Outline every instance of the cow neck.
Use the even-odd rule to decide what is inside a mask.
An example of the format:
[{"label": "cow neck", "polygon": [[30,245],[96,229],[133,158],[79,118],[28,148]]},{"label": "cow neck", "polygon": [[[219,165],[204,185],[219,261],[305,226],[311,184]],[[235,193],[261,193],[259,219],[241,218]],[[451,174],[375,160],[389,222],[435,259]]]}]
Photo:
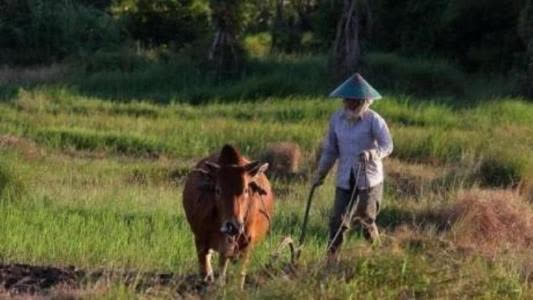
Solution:
[{"label": "cow neck", "polygon": [[261,193],[257,192],[258,196],[259,195],[262,206],[262,208],[258,210],[266,217],[266,218],[268,222],[268,231],[270,231],[271,227],[271,220],[270,216],[267,211],[266,208],[266,206],[264,202],[263,195]]}]

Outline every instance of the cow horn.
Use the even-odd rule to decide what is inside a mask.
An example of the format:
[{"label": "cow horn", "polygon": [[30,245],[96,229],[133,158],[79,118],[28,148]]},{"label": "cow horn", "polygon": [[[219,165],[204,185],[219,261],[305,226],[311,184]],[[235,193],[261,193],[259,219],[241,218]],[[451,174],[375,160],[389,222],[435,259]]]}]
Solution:
[{"label": "cow horn", "polygon": [[217,171],[220,167],[220,165],[214,162],[210,161],[206,161],[206,163],[205,163],[207,167],[208,167],[210,171]]}]

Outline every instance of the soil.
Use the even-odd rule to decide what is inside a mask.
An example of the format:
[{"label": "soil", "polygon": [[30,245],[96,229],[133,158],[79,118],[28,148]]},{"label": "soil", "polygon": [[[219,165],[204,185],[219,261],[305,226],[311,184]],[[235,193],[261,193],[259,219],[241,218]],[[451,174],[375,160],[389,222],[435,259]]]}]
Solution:
[{"label": "soil", "polygon": [[0,264],[0,289],[4,289],[8,292],[17,294],[24,293],[36,293],[60,284],[70,285],[74,285],[79,277],[79,271],[74,270],[74,268],[58,268],[46,266],[33,266],[21,264],[10,264],[6,265]]},{"label": "soil", "polygon": [[153,287],[162,286],[170,287],[176,290],[176,294],[183,296],[187,295],[202,294],[208,290],[208,286],[195,275],[189,275],[185,276],[172,273],[138,272],[134,271],[88,271],[77,269],[73,266],[65,267],[43,266],[38,266],[23,264],[0,264],[0,290],[11,295],[44,294],[55,287],[60,287],[64,289],[77,289],[87,285],[87,283],[96,283],[101,280],[115,280],[131,286],[135,286],[135,290],[146,290]]}]

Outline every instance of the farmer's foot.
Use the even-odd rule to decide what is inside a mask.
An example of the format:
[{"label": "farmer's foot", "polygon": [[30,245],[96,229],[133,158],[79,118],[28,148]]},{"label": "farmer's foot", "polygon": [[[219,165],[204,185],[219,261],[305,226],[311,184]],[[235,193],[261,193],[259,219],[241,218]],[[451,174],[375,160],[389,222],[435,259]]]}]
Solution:
[{"label": "farmer's foot", "polygon": [[374,222],[371,226],[370,224],[367,228],[366,227],[363,231],[364,238],[373,245],[380,245],[381,243],[379,231],[376,224]]}]

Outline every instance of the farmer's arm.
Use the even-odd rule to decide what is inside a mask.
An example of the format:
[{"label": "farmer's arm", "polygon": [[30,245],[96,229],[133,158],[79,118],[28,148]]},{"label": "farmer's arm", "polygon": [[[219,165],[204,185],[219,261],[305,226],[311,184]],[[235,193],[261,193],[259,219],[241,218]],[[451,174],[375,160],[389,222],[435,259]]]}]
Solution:
[{"label": "farmer's arm", "polygon": [[373,120],[372,129],[372,133],[377,142],[377,148],[371,150],[371,158],[374,160],[380,160],[386,157],[392,153],[393,149],[393,143],[388,126],[383,118],[378,116]]},{"label": "farmer's arm", "polygon": [[327,174],[331,168],[334,164],[339,155],[338,143],[336,134],[335,133],[335,114],[330,120],[328,132],[325,141],[323,149],[320,160],[318,165],[318,169],[317,174],[320,179],[323,179]]}]

